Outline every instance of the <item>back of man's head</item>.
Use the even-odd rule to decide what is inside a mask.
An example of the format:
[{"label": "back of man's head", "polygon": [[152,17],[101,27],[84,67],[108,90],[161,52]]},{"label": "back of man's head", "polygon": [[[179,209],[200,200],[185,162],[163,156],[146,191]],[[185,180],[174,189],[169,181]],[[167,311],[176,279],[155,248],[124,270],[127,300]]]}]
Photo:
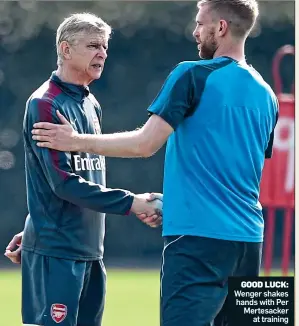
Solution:
[{"label": "back of man's head", "polygon": [[208,6],[210,13],[215,16],[215,19],[222,19],[226,21],[233,37],[240,38],[246,38],[250,32],[254,25],[258,16],[259,12],[258,8],[258,4],[256,0],[201,0],[197,2],[199,10],[202,6]]}]

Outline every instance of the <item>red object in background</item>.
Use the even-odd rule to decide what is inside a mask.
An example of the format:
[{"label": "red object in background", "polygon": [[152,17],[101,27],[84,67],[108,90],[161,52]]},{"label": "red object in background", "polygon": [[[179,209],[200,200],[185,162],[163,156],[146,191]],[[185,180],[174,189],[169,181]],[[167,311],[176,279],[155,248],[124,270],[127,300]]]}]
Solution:
[{"label": "red object in background", "polygon": [[295,172],[294,169],[295,165],[294,146],[295,134],[294,121],[295,109],[294,82],[290,93],[283,93],[281,79],[279,71],[281,61],[285,55],[295,55],[295,48],[290,45],[285,45],[277,51],[273,61],[273,69],[274,87],[279,103],[279,117],[275,132],[273,148],[273,155],[270,160],[266,160],[261,183],[260,201],[264,206],[268,207],[268,213],[265,233],[264,264],[265,274],[269,276],[272,264],[273,243],[273,239],[275,228],[275,212],[277,208],[285,208],[282,250],[282,274],[287,276],[291,252],[291,247],[293,219],[293,212],[295,200],[294,187]]},{"label": "red object in background", "polygon": [[290,54],[294,55],[295,50],[293,46],[288,45],[279,49],[274,58],[273,63],[273,74],[275,90],[279,103],[279,117],[277,125],[275,129],[275,134],[273,148],[273,157],[269,160],[265,160],[265,165],[262,178],[261,185],[260,200],[263,205],[269,207],[294,208],[294,138],[294,117],[295,111],[294,84],[293,84],[291,93],[282,93],[282,87],[279,72],[280,63],[284,56]]}]

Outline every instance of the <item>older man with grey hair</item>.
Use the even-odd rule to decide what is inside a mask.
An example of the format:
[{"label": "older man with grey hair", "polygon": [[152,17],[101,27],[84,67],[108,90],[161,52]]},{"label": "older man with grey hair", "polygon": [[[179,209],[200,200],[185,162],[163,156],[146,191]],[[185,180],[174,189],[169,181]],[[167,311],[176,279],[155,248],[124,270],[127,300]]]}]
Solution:
[{"label": "older man with grey hair", "polygon": [[[57,112],[62,113],[78,133],[101,134],[101,107],[89,90],[88,85],[101,76],[107,56],[108,42],[111,31],[111,27],[100,18],[90,14],[75,14],[64,20],[57,30],[57,40],[58,68],[45,83],[36,90],[27,101],[23,129],[25,152],[27,196],[29,212],[25,225],[24,232],[14,237],[7,249],[6,256],[14,262],[22,262],[22,313],[23,325],[34,325],[51,326],[60,323],[65,326],[100,326],[104,307],[106,274],[103,262],[103,247],[105,228],[105,213],[125,215],[132,211],[144,222],[151,226],[161,225],[161,201],[149,201],[149,194],[137,195],[125,190],[106,188],[105,171],[105,161],[104,156],[79,152],[61,152],[38,147],[32,139],[31,131],[34,124],[40,121],[59,123]],[[22,249],[13,250],[17,243],[22,241]]]}]

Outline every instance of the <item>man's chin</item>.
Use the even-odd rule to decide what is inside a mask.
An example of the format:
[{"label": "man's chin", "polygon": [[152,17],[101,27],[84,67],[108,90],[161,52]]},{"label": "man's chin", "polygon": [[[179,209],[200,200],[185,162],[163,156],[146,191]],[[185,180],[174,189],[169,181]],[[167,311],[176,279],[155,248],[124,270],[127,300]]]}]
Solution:
[{"label": "man's chin", "polygon": [[204,53],[201,51],[199,51],[199,58],[203,60],[208,60],[213,59],[213,55],[209,54],[209,55]]},{"label": "man's chin", "polygon": [[101,72],[93,73],[90,77],[94,80],[100,79],[100,78],[102,74],[102,70]]}]

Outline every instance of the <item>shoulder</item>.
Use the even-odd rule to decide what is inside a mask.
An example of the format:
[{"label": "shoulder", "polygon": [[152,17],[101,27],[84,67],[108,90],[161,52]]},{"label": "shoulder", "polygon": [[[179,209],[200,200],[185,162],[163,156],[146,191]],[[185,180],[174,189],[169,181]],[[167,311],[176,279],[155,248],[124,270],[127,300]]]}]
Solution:
[{"label": "shoulder", "polygon": [[201,75],[205,76],[208,75],[214,71],[225,67],[235,62],[228,58],[222,57],[208,60],[188,61],[185,61],[181,62],[177,65],[173,71],[174,72],[181,76],[189,74],[190,75]]},{"label": "shoulder", "polygon": [[172,70],[170,74],[171,75],[175,76],[178,78],[185,75],[189,74],[192,70],[198,66],[198,61],[185,61],[178,63]]},{"label": "shoulder", "polygon": [[264,94],[268,94],[267,95],[271,100],[272,101],[274,106],[278,107],[278,100],[276,95],[274,91],[270,85],[266,82],[262,76],[253,66],[249,66],[249,70],[252,76],[259,87],[261,89],[262,89]]},{"label": "shoulder", "polygon": [[38,106],[51,105],[54,107],[56,107],[58,103],[58,97],[62,92],[59,87],[49,80],[47,80],[38,88],[31,94],[27,101],[26,106],[29,108]]},{"label": "shoulder", "polygon": [[61,100],[58,100],[60,93],[61,95],[61,90],[53,83],[48,80],[45,82],[31,94],[26,103],[25,113],[24,117],[24,121],[45,121],[52,122],[53,118],[56,114],[56,110],[60,109],[62,107]]},{"label": "shoulder", "polygon": [[190,83],[192,79],[192,71],[195,66],[196,68],[196,61],[184,61],[179,63],[171,70],[166,79],[166,84],[167,86],[182,85]]}]

